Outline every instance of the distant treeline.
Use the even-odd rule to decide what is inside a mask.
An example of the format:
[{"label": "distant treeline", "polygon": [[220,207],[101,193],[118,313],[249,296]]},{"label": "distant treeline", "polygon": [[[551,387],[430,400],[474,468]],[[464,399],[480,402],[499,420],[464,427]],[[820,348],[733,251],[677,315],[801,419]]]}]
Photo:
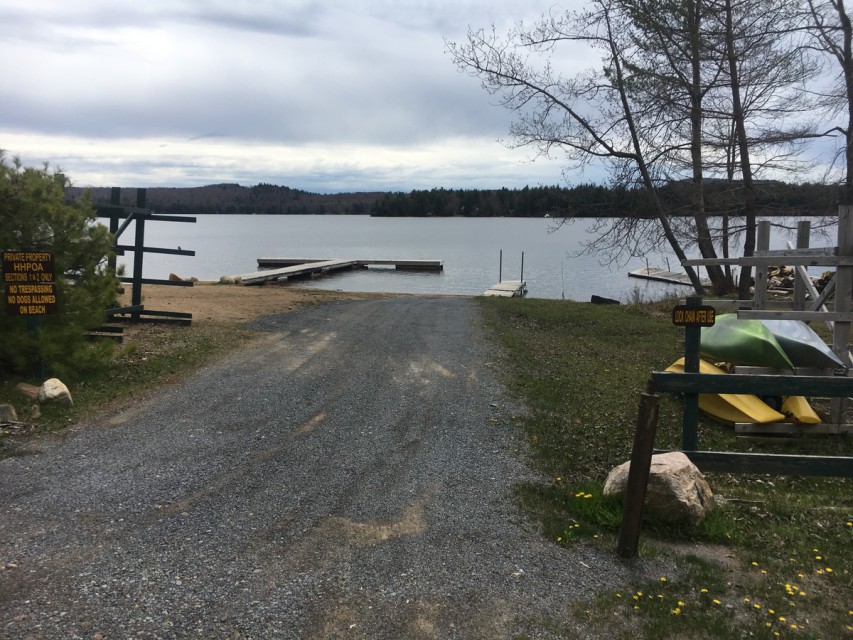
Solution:
[{"label": "distant treeline", "polygon": [[[264,215],[323,214],[424,217],[428,216],[509,217],[575,216],[580,217],[656,216],[646,191],[595,185],[525,187],[521,189],[477,190],[431,189],[400,193],[359,192],[324,195],[268,184],[245,187],[235,184],[217,184],[203,187],[183,188],[147,188],[147,206],[156,211],[175,214],[255,214]],[[770,181],[759,184],[758,203],[761,215],[831,215],[836,212],[839,196],[839,187],[816,184],[790,184]],[[740,184],[709,180],[705,185],[706,209],[710,215],[737,214],[740,207],[741,191]],[[668,213],[689,215],[691,193],[684,182],[674,182],[661,188],[661,199]],[[92,202],[105,203],[110,201],[110,188],[91,188]],[[136,205],[136,189],[122,189],[122,205]],[[85,191],[81,188],[70,188],[67,195],[74,200]]]},{"label": "distant treeline", "polygon": [[[386,194],[371,207],[371,216],[457,216],[490,217],[494,216],[541,217],[546,214],[555,217],[619,217],[623,216],[652,217],[657,215],[645,190],[589,185],[570,187],[526,187],[522,189],[478,190],[453,190],[443,189]],[[830,215],[836,212],[840,193],[839,187],[814,184],[789,184],[778,182],[767,182],[760,185],[757,203],[762,215]],[[737,214],[740,208],[741,186],[735,183],[710,182],[705,185],[706,209],[710,215]],[[667,212],[676,215],[689,215],[691,192],[685,183],[672,183],[660,189],[661,199]]]}]

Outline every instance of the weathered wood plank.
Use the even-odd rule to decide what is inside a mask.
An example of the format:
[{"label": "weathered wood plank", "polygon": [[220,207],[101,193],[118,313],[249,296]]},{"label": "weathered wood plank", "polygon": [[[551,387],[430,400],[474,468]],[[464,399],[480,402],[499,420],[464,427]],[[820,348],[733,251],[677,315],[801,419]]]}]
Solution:
[{"label": "weathered wood plank", "polygon": [[853,434],[853,425],[841,425],[828,423],[812,424],[784,423],[768,423],[764,424],[746,423],[735,423],[734,427],[736,435],[794,435],[798,436],[823,435]]},{"label": "weathered wood plank", "polygon": [[[772,266],[779,266],[782,260],[776,256],[746,256],[735,258],[708,258],[690,259],[682,261],[683,266],[729,265]],[[853,266],[853,256],[828,256],[824,257],[804,256],[794,256],[784,257],[785,266],[794,266],[798,265],[809,266]]]},{"label": "weathered wood plank", "polygon": [[[840,477],[853,477],[853,458],[845,457],[742,453],[736,452],[684,451],[685,455],[703,472],[772,474],[776,475]],[[656,450],[655,453],[664,453],[664,450]]]},{"label": "weathered wood plank", "polygon": [[[789,241],[787,249],[763,250],[756,250],[754,255],[757,257],[771,257],[788,259],[786,258],[801,256],[817,258],[837,256],[837,247],[795,248],[791,246]],[[789,263],[783,262],[779,264],[787,264]]]},{"label": "weathered wood plank", "polygon": [[746,394],[763,395],[794,395],[828,397],[836,397],[853,396],[853,378],[841,376],[782,376],[733,374],[721,375],[690,373],[660,372],[654,371],[651,375],[656,391],[683,393]]},{"label": "weathered wood plank", "polygon": [[774,320],[778,319],[799,320],[806,322],[815,321],[843,321],[848,322],[853,321],[853,312],[807,311],[781,310],[744,310],[742,309],[737,311],[738,318],[749,319],[770,319]]}]

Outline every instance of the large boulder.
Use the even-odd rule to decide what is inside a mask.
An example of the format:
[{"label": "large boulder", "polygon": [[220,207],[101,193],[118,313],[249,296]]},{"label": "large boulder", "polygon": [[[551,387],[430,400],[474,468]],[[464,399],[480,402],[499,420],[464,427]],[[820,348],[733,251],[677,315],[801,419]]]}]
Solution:
[{"label": "large boulder", "polygon": [[40,388],[38,398],[41,403],[55,403],[69,408],[73,404],[71,395],[66,385],[56,378],[52,378],[45,381]]},{"label": "large boulder", "polygon": [[[700,524],[713,507],[713,493],[698,468],[681,451],[652,455],[652,459],[644,509],[657,518],[666,522],[679,523],[686,522],[694,526]],[[629,460],[610,472],[604,485],[604,495],[624,496],[630,464]]]}]

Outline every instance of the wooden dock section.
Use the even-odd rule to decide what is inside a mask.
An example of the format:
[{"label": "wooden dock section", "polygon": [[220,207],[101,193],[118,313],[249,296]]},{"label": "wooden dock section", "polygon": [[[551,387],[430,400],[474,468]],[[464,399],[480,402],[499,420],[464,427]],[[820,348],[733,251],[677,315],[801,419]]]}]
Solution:
[{"label": "wooden dock section", "polygon": [[237,276],[244,285],[258,285],[273,281],[304,277],[313,277],[340,270],[358,267],[358,261],[350,260],[328,260],[295,265],[279,268],[262,270]]},{"label": "wooden dock section", "polygon": [[482,295],[485,296],[512,297],[522,297],[526,295],[527,291],[525,281],[502,281],[486,290]]},{"label": "wooden dock section", "polygon": [[[653,267],[651,268],[642,268],[629,272],[629,277],[633,277],[679,285],[693,286],[686,273],[679,273]],[[700,280],[704,286],[710,286],[710,280],[702,278]]]},{"label": "wooden dock section", "polygon": [[393,266],[397,269],[404,270],[423,270],[438,271],[443,270],[443,262],[439,260],[403,260],[381,259],[355,260],[331,259],[326,260],[294,258],[257,258],[259,271],[244,274],[237,276],[244,285],[257,285],[272,281],[277,281],[309,277],[315,277],[342,270],[358,268],[367,268],[371,265],[386,266]]},{"label": "wooden dock section", "polygon": [[[443,270],[443,261],[439,260],[408,260],[386,259],[362,259],[353,261],[359,266],[367,267],[372,266],[391,266],[401,270],[432,270],[439,271]],[[326,262],[332,261],[328,259],[282,258],[257,258],[258,270],[277,268],[300,265],[307,265],[311,263]]]}]

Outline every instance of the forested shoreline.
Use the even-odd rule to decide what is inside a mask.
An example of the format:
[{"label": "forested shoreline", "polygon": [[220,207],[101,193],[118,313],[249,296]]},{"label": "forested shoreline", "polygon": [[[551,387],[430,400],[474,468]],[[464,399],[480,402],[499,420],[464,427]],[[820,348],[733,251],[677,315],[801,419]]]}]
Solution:
[{"label": "forested shoreline", "polygon": [[[525,187],[521,189],[475,189],[459,190],[440,188],[407,192],[367,192],[320,194],[269,184],[247,187],[236,184],[219,184],[200,187],[147,189],[147,206],[162,213],[181,214],[330,215],[369,215],[383,217],[544,217],[654,217],[656,213],[646,190],[586,184],[570,187],[548,186]],[[793,184],[773,181],[760,183],[757,190],[757,205],[761,216],[814,216],[835,215],[841,194],[839,186],[807,183]],[[741,209],[742,187],[735,182],[707,182],[708,215],[737,215]],[[690,184],[679,182],[661,187],[659,193],[671,215],[690,215]],[[78,199],[88,190],[93,203],[109,202],[110,189],[105,187],[87,189],[72,187],[65,191],[70,199]],[[136,202],[136,189],[122,189],[122,204],[133,206]]]}]

